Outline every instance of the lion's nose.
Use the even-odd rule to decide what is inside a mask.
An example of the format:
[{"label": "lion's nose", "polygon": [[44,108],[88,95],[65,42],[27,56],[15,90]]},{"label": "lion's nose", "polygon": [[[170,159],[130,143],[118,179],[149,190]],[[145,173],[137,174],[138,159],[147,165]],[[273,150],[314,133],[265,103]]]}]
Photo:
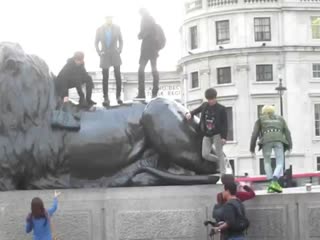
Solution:
[{"label": "lion's nose", "polygon": [[14,71],[17,67],[17,62],[15,60],[11,59],[7,59],[5,62],[5,69],[10,71]]}]

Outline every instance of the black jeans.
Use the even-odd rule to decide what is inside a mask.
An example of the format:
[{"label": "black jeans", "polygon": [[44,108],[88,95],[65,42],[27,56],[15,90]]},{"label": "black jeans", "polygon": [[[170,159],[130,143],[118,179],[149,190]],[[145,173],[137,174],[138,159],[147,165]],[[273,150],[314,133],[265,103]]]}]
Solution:
[{"label": "black jeans", "polygon": [[[142,97],[145,98],[145,68],[149,60],[149,59],[142,59],[141,61],[140,59],[140,64],[138,74],[138,80],[139,78],[138,87],[138,97]],[[159,74],[157,68],[157,58],[153,59],[150,59],[151,67],[152,71],[153,78],[153,82],[152,97],[156,97],[159,89]]]},{"label": "black jeans", "polygon": [[[82,103],[85,99],[88,101],[91,100],[92,92],[92,90],[94,87],[93,81],[91,76],[87,75],[80,78],[78,78],[64,79],[64,80],[61,86],[59,86],[58,95],[59,96],[62,98],[68,96],[69,96],[68,91],[71,88],[76,88],[78,94],[80,99],[78,100]],[[85,97],[82,87],[83,84],[87,85],[86,86],[86,99]]]},{"label": "black jeans", "polygon": [[[116,98],[119,99],[120,99],[121,93],[121,89],[122,81],[121,77],[120,66],[114,66],[114,72],[116,83]],[[109,68],[102,70],[103,78],[103,90],[104,98],[105,100],[109,100],[108,91],[109,73]]]}]

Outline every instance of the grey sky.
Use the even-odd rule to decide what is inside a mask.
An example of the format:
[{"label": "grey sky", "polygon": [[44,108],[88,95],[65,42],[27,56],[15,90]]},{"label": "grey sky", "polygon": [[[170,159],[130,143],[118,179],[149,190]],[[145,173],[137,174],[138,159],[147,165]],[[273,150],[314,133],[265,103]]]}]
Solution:
[{"label": "grey sky", "polygon": [[140,47],[140,41],[138,41],[137,36],[139,30],[140,18],[137,11],[141,7],[147,7],[151,13],[159,24],[163,26],[167,39],[167,47],[160,53],[159,64],[159,70],[174,70],[179,56],[179,29],[182,19],[183,8],[182,0],[27,0],[11,0],[1,2],[0,27],[0,41],[8,41],[19,42],[27,52],[39,55],[47,62],[54,73],[57,73],[67,60],[75,51],[80,50],[84,51],[86,55],[86,66],[88,71],[99,70],[99,60],[94,47],[95,30],[104,22],[104,16],[112,14],[115,17],[114,22],[120,26],[123,34],[124,42],[124,47],[122,56],[123,60],[123,71],[137,71]]}]

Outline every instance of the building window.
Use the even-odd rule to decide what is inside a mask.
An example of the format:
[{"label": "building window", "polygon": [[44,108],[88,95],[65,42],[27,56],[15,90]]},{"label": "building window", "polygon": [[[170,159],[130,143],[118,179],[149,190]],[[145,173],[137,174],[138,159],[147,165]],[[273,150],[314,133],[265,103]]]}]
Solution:
[{"label": "building window", "polygon": [[222,68],[217,68],[217,83],[220,84],[227,84],[231,83],[231,67],[224,67]]},{"label": "building window", "polygon": [[197,72],[192,72],[191,75],[191,89],[198,88],[199,86],[199,73]]},{"label": "building window", "polygon": [[320,104],[315,104],[314,107],[314,122],[315,120],[314,125],[315,123],[314,127],[315,125],[315,136],[318,136],[316,137],[320,136]]},{"label": "building window", "polygon": [[257,105],[257,118],[261,118],[260,117],[262,113],[262,107],[263,109],[264,105]]},{"label": "building window", "polygon": [[317,163],[317,171],[320,171],[320,156],[318,156],[316,157]]},{"label": "building window", "polygon": [[229,26],[229,20],[226,20],[222,21],[217,21],[216,24],[216,38],[217,44],[224,44],[229,43],[230,39]]},{"label": "building window", "polygon": [[227,118],[228,128],[228,132],[227,139],[225,140],[229,141],[233,141],[234,140],[234,136],[233,119],[233,107],[226,107]]},{"label": "building window", "polygon": [[192,26],[194,27],[190,27],[190,48],[191,50],[199,48],[198,47],[198,35],[197,26]]},{"label": "building window", "polygon": [[311,17],[311,21],[312,33],[312,39],[320,39],[320,17]]},{"label": "building window", "polygon": [[313,78],[320,78],[320,64],[316,63],[318,64],[313,64],[312,66],[313,74]]},{"label": "building window", "polygon": [[[260,169],[260,175],[266,175],[265,169],[264,166],[264,159],[262,158],[259,159]],[[275,158],[271,158],[271,165],[273,173],[276,167],[276,160]]]},{"label": "building window", "polygon": [[269,81],[273,81],[273,66],[271,65],[256,65],[256,81],[259,82]]},{"label": "building window", "polygon": [[268,17],[266,18],[254,18],[254,25],[255,37],[255,41],[271,41],[271,31],[270,18]]}]

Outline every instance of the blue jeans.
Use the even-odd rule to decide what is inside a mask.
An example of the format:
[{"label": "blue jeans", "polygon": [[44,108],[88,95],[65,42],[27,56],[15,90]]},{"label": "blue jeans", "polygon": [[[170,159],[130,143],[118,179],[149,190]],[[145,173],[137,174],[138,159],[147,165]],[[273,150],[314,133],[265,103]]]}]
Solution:
[{"label": "blue jeans", "polygon": [[[278,178],[279,179],[282,175],[283,177],[284,157],[284,150],[283,143],[281,142],[272,142],[264,144],[262,149],[264,160],[264,165],[268,181],[269,180],[271,180],[274,176]],[[276,167],[274,171],[275,172],[272,172],[271,161],[271,157],[272,149],[273,149],[275,154],[276,160]]]},{"label": "blue jeans", "polygon": [[239,236],[241,237],[231,237],[227,239],[229,240],[245,240],[245,237],[243,236]]}]

